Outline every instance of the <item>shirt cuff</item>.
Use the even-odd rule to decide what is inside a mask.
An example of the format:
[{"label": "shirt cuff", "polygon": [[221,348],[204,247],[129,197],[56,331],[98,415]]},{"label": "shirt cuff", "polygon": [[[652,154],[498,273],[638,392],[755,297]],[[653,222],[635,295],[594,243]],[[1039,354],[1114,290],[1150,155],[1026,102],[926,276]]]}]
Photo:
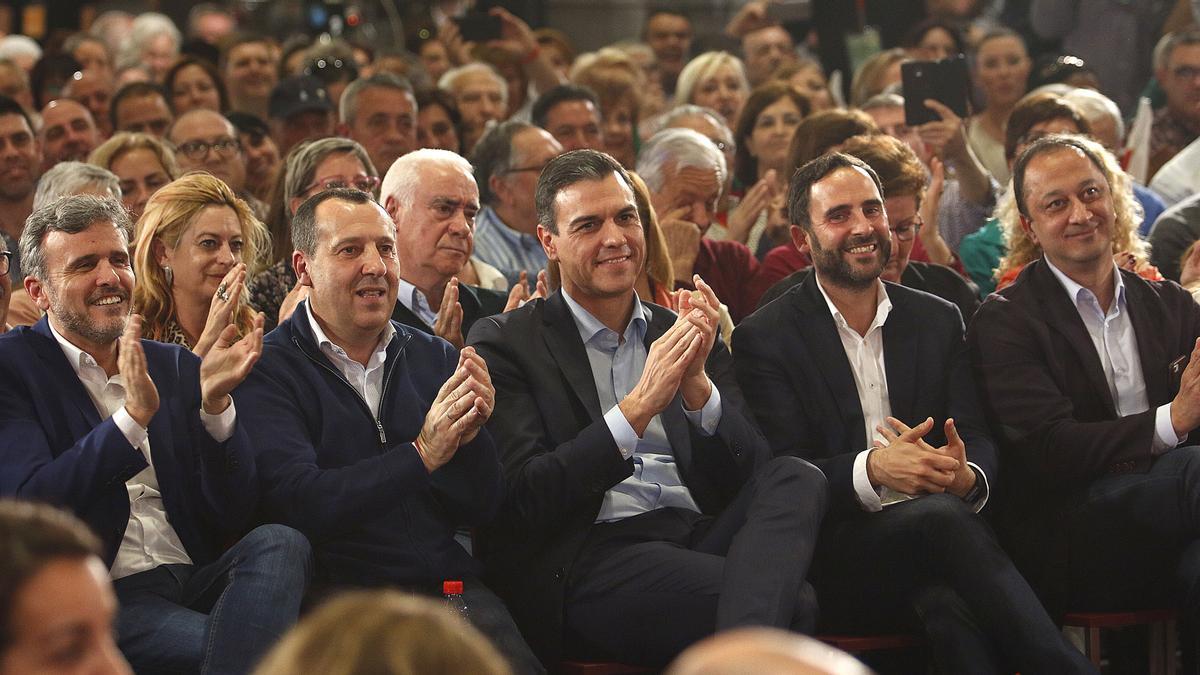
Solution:
[{"label": "shirt cuff", "polygon": [[223,412],[216,415],[207,414],[201,406],[200,413],[201,421],[205,429],[213,439],[219,443],[223,443],[232,437],[236,419],[236,414],[234,402],[230,396],[230,404]]},{"label": "shirt cuff", "polygon": [[684,409],[685,416],[692,425],[698,428],[701,434],[705,436],[710,436],[714,435],[721,419],[722,411],[721,400],[719,391],[714,382],[711,388],[710,396],[706,402],[699,411],[691,411]]},{"label": "shirt cuff", "polygon": [[970,504],[975,513],[979,513],[987,503],[990,492],[990,487],[985,472],[977,465],[969,461],[967,465],[975,471],[977,478],[976,487],[980,490],[974,502]]},{"label": "shirt cuff", "polygon": [[638,443],[639,438],[618,405],[612,407],[603,417],[623,459],[628,459],[633,455]]},{"label": "shirt cuff", "polygon": [[1155,433],[1150,452],[1154,455],[1160,455],[1177,446],[1184,439],[1176,436],[1171,419],[1171,402],[1157,408],[1155,419]]},{"label": "shirt cuff", "polygon": [[124,406],[123,406],[112,415],[113,421],[132,447],[139,449],[143,454],[148,463],[152,463],[151,458],[145,446],[148,435],[148,430],[133,419]]},{"label": "shirt cuff", "polygon": [[867,459],[872,449],[861,451],[854,460],[852,477],[854,489],[860,504],[865,512],[877,512],[883,510],[879,492],[871,485],[867,470]]}]

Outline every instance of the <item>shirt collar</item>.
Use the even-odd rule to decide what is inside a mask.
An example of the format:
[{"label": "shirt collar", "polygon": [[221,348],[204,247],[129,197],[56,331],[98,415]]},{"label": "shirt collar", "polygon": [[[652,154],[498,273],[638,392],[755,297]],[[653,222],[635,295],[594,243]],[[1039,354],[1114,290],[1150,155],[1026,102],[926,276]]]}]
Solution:
[{"label": "shirt collar", "polygon": [[[1081,297],[1089,297],[1094,299],[1095,295],[1088,289],[1073,280],[1052,263],[1048,257],[1043,256],[1043,260],[1064,288],[1073,302],[1078,305]],[[1125,285],[1119,269],[1113,262],[1115,285],[1114,297],[1118,307],[1125,305]]]},{"label": "shirt collar", "polygon": [[477,225],[476,230],[478,234],[480,220],[484,224],[491,225],[490,229],[494,230],[496,234],[510,244],[528,248],[535,245],[541,250],[541,245],[536,235],[519,231],[506,225],[493,208],[488,205],[483,205],[476,217]]},{"label": "shirt collar", "polygon": [[[885,284],[881,281],[877,281],[877,308],[875,317],[867,333],[884,324],[892,308]],[[818,275],[814,270],[813,275],[819,290],[827,305],[836,323],[841,327],[848,327],[846,320],[829,296],[823,286]]]},{"label": "shirt collar", "polygon": [[47,318],[47,324],[53,337],[56,339],[77,376],[82,377],[81,370],[85,367],[99,367],[98,364],[92,356],[69,341],[58,332],[54,327],[53,323]]},{"label": "shirt collar", "polygon": [[[610,329],[575,301],[566,291],[562,289],[561,293],[570,310],[581,338],[585,344],[589,343],[597,336]],[[636,293],[633,293],[633,307],[630,320],[622,334],[628,342],[635,337],[640,341],[641,337],[645,335],[647,324],[647,311],[640,301]]]},{"label": "shirt collar", "polygon": [[[431,313],[436,317],[437,312],[428,305],[428,301],[424,294],[412,284],[403,278],[398,278],[398,287],[397,298],[409,310],[419,315],[426,311]],[[424,303],[425,306],[419,310],[419,303]]]},{"label": "shirt collar", "polygon": [[[322,350],[329,349],[340,355],[346,355],[344,349],[330,340],[316,320],[310,309],[308,300],[304,300],[303,305],[305,314],[317,345]],[[377,355],[385,352],[396,334],[396,330],[390,319],[383,329],[373,355]]]}]

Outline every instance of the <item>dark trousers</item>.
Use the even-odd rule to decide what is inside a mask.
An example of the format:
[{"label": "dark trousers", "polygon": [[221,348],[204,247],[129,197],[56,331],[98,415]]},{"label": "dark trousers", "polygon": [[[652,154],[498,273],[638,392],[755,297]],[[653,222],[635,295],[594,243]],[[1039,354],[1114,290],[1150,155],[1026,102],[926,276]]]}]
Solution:
[{"label": "dark trousers", "polygon": [[664,665],[688,645],[718,630],[747,625],[767,625],[812,632],[816,618],[815,594],[804,581],[826,505],[826,481],[820,470],[795,457],[782,457],[765,464],[716,519],[684,509],[664,508],[619,521],[594,526],[572,569],[566,592],[565,620],[568,654],[577,657],[600,658],[653,666]]},{"label": "dark trousers", "polygon": [[1020,547],[1030,552],[1031,578],[1038,579],[1037,588],[1052,609],[1088,611],[1117,610],[1167,606],[1180,608],[1183,613],[1181,639],[1187,672],[1200,672],[1196,659],[1200,651],[1200,531],[1200,447],[1175,448],[1157,459],[1146,473],[1110,475],[1095,480],[1083,490],[1076,501],[1056,514],[1042,514],[1008,530],[1014,536],[1057,542],[1058,547],[1046,547],[1041,558],[1031,546]]},{"label": "dark trousers", "polygon": [[1079,673],[1095,671],[1077,650],[1067,644],[1035,594],[998,543],[987,523],[954,495],[931,495],[891,506],[880,512],[859,514],[828,523],[822,531],[813,573],[822,611],[822,629],[838,632],[872,632],[917,629],[927,636],[939,673],[992,673],[1017,670],[1023,673]]}]

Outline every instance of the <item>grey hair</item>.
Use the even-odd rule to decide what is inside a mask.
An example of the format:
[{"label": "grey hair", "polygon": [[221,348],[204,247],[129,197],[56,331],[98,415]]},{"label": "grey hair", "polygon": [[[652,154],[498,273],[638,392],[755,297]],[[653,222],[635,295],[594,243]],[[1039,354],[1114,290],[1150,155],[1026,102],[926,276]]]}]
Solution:
[{"label": "grey hair", "polygon": [[394,197],[398,203],[406,207],[411,204],[416,187],[423,178],[422,174],[428,166],[440,166],[445,168],[458,170],[474,180],[474,173],[470,162],[456,153],[441,149],[423,148],[402,156],[392,164],[382,182],[380,192],[380,203],[385,204],[388,197]]},{"label": "grey hair", "polygon": [[343,92],[339,104],[339,120],[344,124],[353,125],[357,114],[358,98],[362,91],[369,88],[380,88],[403,92],[413,99],[415,109],[415,97],[413,87],[409,81],[395,74],[384,72],[380,72],[364,78],[358,78],[348,85]]},{"label": "grey hair", "polygon": [[870,97],[858,108],[865,112],[875,109],[902,107],[905,105],[905,98],[900,94],[896,93],[885,92]]},{"label": "grey hair", "polygon": [[727,168],[724,155],[709,138],[693,130],[682,128],[664,129],[656,134],[642,147],[637,164],[637,172],[652,193],[657,193],[664,188],[668,178],[668,170],[675,173],[684,168],[709,169],[715,167],[718,171],[718,183],[724,186],[727,175]]},{"label": "grey hair", "polygon": [[569,187],[584,181],[602,181],[615,173],[630,191],[634,192],[633,183],[628,173],[617,160],[605,153],[588,149],[581,149],[564,153],[551,160],[539,176],[535,193],[535,204],[539,226],[554,234],[558,234],[555,204],[558,194]]},{"label": "grey hair", "polygon": [[141,61],[141,48],[152,39],[160,35],[166,35],[172,40],[174,53],[178,54],[182,43],[182,35],[171,19],[163,14],[154,12],[145,12],[137,16],[133,21],[128,38],[124,44],[117,59],[117,68],[136,65]]},{"label": "grey hair", "polygon": [[19,244],[22,267],[26,274],[44,282],[47,277],[46,262],[43,248],[46,236],[51,232],[58,231],[68,234],[76,234],[84,231],[95,223],[110,222],[119,232],[127,246],[132,225],[129,215],[118,199],[110,197],[100,197],[93,195],[70,195],[48,203],[34,210],[27,220]]},{"label": "grey hair", "polygon": [[474,147],[471,157],[471,162],[474,166],[474,176],[478,186],[481,203],[492,204],[496,197],[489,184],[491,177],[504,175],[512,167],[515,160],[514,141],[517,135],[527,130],[540,128],[531,124],[515,120],[509,120],[498,125],[487,131]]},{"label": "grey hair", "polygon": [[118,177],[110,171],[99,166],[75,161],[64,161],[55,165],[44,173],[39,180],[32,207],[35,210],[62,197],[77,194],[87,187],[94,186],[114,198],[120,199],[122,195]]},{"label": "grey hair", "polygon": [[1153,52],[1153,65],[1156,70],[1161,70],[1165,69],[1175,49],[1180,46],[1200,44],[1200,28],[1190,28],[1185,30],[1168,33],[1161,38],[1156,45]]},{"label": "grey hair", "polygon": [[1125,124],[1120,110],[1116,103],[1103,94],[1092,89],[1076,88],[1063,95],[1064,99],[1078,108],[1090,125],[1094,128],[1096,122],[1106,116],[1112,119],[1115,124],[1115,128],[1119,141],[1125,138]]},{"label": "grey hair", "polygon": [[660,115],[649,123],[649,127],[654,133],[669,128],[684,118],[697,117],[706,117],[725,133],[724,143],[731,144],[735,142],[733,133],[721,114],[710,107],[687,103],[679,105]]},{"label": "grey hair", "polygon": [[437,88],[457,96],[456,83],[460,77],[474,73],[486,74],[499,84],[503,103],[507,105],[507,81],[491,66],[481,62],[470,62],[461,66],[451,69],[442,75],[437,84]]},{"label": "grey hair", "polygon": [[0,38],[0,58],[12,58],[26,56],[33,58],[35,61],[40,59],[44,53],[36,41],[26,36],[17,34],[11,34]]},{"label": "grey hair", "polygon": [[362,163],[368,175],[378,176],[378,173],[365,150],[360,144],[348,138],[334,136],[307,142],[297,147],[287,163],[284,178],[284,208],[288,208],[291,200],[301,194],[314,178],[318,165],[329,156],[335,154],[352,154]]}]

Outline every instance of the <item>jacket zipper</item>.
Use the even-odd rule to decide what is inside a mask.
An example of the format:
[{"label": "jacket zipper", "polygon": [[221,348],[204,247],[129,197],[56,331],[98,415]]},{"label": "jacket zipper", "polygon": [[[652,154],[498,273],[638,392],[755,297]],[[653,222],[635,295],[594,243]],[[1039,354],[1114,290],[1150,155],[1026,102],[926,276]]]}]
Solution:
[{"label": "jacket zipper", "polygon": [[293,336],[292,341],[303,354],[317,365],[331,373],[349,389],[354,393],[355,397],[361,404],[367,414],[375,424],[379,438],[381,449],[385,449],[387,441],[386,434],[382,421],[383,402],[386,398],[389,383],[399,358],[412,336],[404,335],[404,341],[397,350],[396,356],[385,372],[380,395],[380,415],[376,416],[371,412],[369,404],[363,396],[345,379],[343,375],[321,360],[314,357],[302,346],[297,338]]}]

